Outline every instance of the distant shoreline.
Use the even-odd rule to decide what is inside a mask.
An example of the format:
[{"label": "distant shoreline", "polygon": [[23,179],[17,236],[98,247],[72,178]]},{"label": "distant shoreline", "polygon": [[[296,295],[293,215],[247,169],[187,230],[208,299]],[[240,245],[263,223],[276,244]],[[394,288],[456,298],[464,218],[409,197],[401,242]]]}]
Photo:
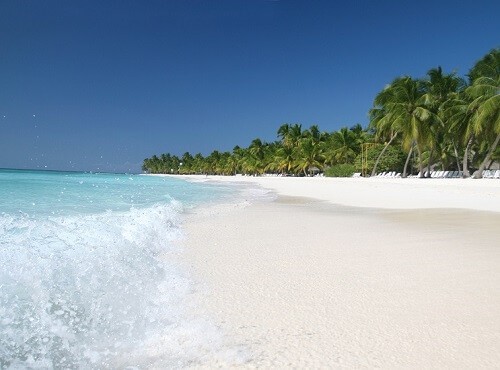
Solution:
[{"label": "distant shoreline", "polygon": [[190,181],[207,181],[219,183],[250,183],[273,191],[280,195],[312,198],[336,204],[348,206],[393,209],[464,209],[494,212],[500,212],[500,181],[493,179],[430,179],[408,178],[404,179],[394,178],[335,178],[319,177],[235,176],[176,175],[152,175],[156,176],[169,176]]}]

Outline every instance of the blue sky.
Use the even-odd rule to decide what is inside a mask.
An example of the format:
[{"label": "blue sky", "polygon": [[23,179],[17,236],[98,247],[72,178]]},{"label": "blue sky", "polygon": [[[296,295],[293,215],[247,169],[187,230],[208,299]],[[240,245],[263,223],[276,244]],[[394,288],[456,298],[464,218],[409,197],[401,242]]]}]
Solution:
[{"label": "blue sky", "polygon": [[401,75],[421,77],[431,68],[441,65],[446,73],[454,70],[464,76],[473,64],[491,49],[500,46],[500,1],[363,0],[355,1],[184,0],[156,1],[69,1],[1,0],[0,8],[0,167],[116,171],[139,171],[143,158],[166,152],[180,155],[186,151],[207,154],[213,150],[232,150],[234,145],[247,146],[255,136],[270,142],[276,138],[276,130],[283,123],[318,124],[322,130],[331,131],[358,123],[367,126],[367,114],[376,93],[394,78]]}]

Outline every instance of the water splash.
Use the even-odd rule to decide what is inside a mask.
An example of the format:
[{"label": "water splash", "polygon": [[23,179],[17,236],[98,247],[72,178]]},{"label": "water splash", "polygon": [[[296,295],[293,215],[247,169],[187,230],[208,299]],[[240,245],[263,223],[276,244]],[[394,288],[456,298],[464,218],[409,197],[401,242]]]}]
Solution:
[{"label": "water splash", "polygon": [[[172,202],[166,205],[157,205],[143,209],[132,209],[126,212],[107,212],[95,215],[56,217],[37,219],[24,215],[17,216],[3,215],[0,219],[0,286],[0,367],[85,368],[114,368],[118,366],[156,363],[162,366],[177,366],[197,361],[207,352],[214,352],[213,344],[217,341],[217,330],[205,321],[185,315],[185,299],[192,289],[190,282],[177,267],[160,256],[173,248],[172,240],[180,236],[179,221],[180,203]],[[190,337],[192,343],[186,342],[186,336]]]}]

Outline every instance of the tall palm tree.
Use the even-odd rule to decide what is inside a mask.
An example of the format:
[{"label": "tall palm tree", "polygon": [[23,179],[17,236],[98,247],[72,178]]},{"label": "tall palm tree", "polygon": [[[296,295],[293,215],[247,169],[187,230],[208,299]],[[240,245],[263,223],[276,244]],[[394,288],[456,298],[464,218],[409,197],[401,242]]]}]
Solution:
[{"label": "tall palm tree", "polygon": [[488,133],[485,137],[490,147],[484,159],[478,169],[472,177],[481,179],[483,170],[490,161],[491,157],[500,141],[500,48],[492,50],[480,60],[476,64],[472,69],[470,75],[473,80],[472,85],[466,89],[466,93],[478,102],[478,108],[471,121],[473,131],[477,135]]},{"label": "tall palm tree", "polygon": [[479,106],[479,102],[478,99],[472,99],[465,91],[461,91],[452,95],[449,100],[444,103],[442,113],[443,119],[449,123],[447,133],[454,138],[454,143],[464,145],[464,149],[462,163],[462,176],[465,178],[470,177],[468,166],[469,160],[469,153],[476,139],[475,133],[471,124],[473,118]]},{"label": "tall palm tree", "polygon": [[[446,122],[442,119],[445,119],[444,109],[445,103],[465,86],[465,82],[454,73],[444,74],[441,67],[430,69],[427,73],[428,79],[424,81],[425,90],[424,99],[427,106],[438,118],[435,122],[431,122],[430,128],[428,145],[430,149],[428,165],[428,175],[430,178],[430,170],[433,163],[433,157],[436,151],[439,151],[445,147],[444,138],[448,128]],[[455,136],[447,136],[447,138],[453,140]],[[456,147],[456,143],[452,142],[453,146]],[[441,152],[440,157],[443,156]]]},{"label": "tall palm tree", "polygon": [[377,117],[376,125],[382,125],[386,131],[389,126],[392,131],[401,133],[403,149],[408,152],[408,156],[403,173],[403,177],[406,177],[406,173],[408,161],[414,148],[418,151],[419,157],[419,162],[420,176],[424,177],[423,168],[423,162],[422,153],[427,146],[429,141],[430,131],[430,124],[439,120],[436,114],[431,111],[425,103],[424,94],[425,93],[423,81],[414,79],[408,76],[404,76],[396,79],[376,96],[374,101],[375,109],[380,110]]},{"label": "tall palm tree", "polygon": [[384,146],[382,150],[378,155],[371,173],[371,176],[375,176],[377,171],[378,163],[379,165],[380,160],[385,153],[387,149],[396,138],[399,132],[398,128],[393,126],[396,122],[386,111],[383,107],[375,107],[370,110],[369,114],[370,118],[370,125],[375,131],[375,141],[380,141],[381,139],[384,143]]}]

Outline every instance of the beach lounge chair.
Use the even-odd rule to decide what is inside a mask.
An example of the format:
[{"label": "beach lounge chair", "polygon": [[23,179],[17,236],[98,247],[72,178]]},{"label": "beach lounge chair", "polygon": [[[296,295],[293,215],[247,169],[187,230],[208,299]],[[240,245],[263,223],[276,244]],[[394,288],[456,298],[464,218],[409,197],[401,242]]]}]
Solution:
[{"label": "beach lounge chair", "polygon": [[485,170],[483,172],[483,178],[494,178],[495,172],[497,171]]}]

